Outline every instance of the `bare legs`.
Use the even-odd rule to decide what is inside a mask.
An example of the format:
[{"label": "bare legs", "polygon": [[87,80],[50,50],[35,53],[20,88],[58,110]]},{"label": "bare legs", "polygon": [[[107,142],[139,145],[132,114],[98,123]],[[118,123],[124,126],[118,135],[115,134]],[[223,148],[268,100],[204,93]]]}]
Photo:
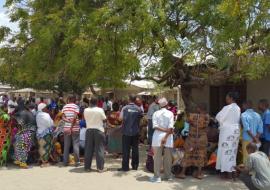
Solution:
[{"label": "bare legs", "polygon": [[[197,179],[203,179],[202,168],[203,167],[198,167],[198,170],[193,173],[193,177]],[[185,175],[186,171],[186,169],[187,168],[183,167],[181,173],[176,176],[177,178],[184,179],[186,178],[186,173]]]}]

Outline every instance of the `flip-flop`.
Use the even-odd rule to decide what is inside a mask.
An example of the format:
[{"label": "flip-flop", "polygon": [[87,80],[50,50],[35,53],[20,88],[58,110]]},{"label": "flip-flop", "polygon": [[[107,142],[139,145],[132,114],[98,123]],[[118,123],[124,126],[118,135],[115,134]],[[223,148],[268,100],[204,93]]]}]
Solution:
[{"label": "flip-flop", "polygon": [[203,175],[198,175],[194,177],[197,179],[202,180],[204,178]]},{"label": "flip-flop", "polygon": [[187,177],[184,175],[178,175],[174,177],[177,177],[175,178],[181,179],[185,179]]}]

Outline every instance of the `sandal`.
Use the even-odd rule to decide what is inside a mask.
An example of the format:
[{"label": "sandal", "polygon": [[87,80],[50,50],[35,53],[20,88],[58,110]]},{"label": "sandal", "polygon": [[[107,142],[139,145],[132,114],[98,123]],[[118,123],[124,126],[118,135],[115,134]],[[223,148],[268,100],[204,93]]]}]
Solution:
[{"label": "sandal", "polygon": [[16,165],[20,165],[20,161],[16,161],[18,160],[14,161],[15,166]]},{"label": "sandal", "polygon": [[176,176],[176,178],[183,179],[187,178],[186,177],[186,175],[182,174],[180,174]]},{"label": "sandal", "polygon": [[202,174],[200,175],[195,176],[196,179],[202,180],[204,178]]},{"label": "sandal", "polygon": [[23,169],[28,169],[28,165],[26,163],[20,162],[19,167]]}]

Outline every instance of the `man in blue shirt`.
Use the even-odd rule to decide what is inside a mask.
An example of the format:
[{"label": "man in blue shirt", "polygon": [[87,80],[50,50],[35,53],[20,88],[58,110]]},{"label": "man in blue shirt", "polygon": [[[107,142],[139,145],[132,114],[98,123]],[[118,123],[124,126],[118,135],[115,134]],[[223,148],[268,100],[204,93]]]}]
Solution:
[{"label": "man in blue shirt", "polygon": [[262,146],[262,151],[268,156],[269,156],[270,150],[270,113],[268,100],[264,99],[263,99],[259,101],[259,106],[258,104],[259,109],[262,113],[263,127]]},{"label": "man in blue shirt", "polygon": [[139,150],[138,146],[139,140],[139,129],[140,119],[142,118],[143,114],[141,109],[136,105],[135,106],[136,96],[134,95],[130,95],[129,100],[130,103],[124,107],[123,107],[119,117],[123,120],[122,132],[123,136],[122,137],[122,145],[123,151],[122,168],[119,169],[119,171],[123,171],[125,172],[129,171],[129,163],[130,151],[132,148],[132,161],[131,165],[133,170],[137,170],[139,165]]},{"label": "man in blue shirt", "polygon": [[243,156],[243,161],[244,163],[247,161],[248,155],[246,148],[249,143],[252,142],[259,144],[259,139],[261,135],[263,132],[263,123],[260,115],[257,113],[252,109],[252,105],[253,105],[251,101],[247,101],[243,103],[243,109],[246,112],[242,113],[241,118],[243,129],[242,136],[243,140],[242,144]]}]

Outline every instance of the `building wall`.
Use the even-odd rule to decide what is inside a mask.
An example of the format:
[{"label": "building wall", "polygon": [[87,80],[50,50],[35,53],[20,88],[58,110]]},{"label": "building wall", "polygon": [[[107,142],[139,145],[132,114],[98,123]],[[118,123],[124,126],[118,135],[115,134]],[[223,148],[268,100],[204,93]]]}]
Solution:
[{"label": "building wall", "polygon": [[209,109],[210,99],[209,90],[210,92],[209,87],[210,86],[205,85],[207,86],[205,86],[201,88],[192,89],[192,96],[194,103],[204,103],[208,105],[208,109]]},{"label": "building wall", "polygon": [[270,76],[269,76],[260,80],[248,81],[247,84],[247,99],[252,100],[255,105],[256,105],[259,100],[262,99],[268,99],[270,102]]}]

